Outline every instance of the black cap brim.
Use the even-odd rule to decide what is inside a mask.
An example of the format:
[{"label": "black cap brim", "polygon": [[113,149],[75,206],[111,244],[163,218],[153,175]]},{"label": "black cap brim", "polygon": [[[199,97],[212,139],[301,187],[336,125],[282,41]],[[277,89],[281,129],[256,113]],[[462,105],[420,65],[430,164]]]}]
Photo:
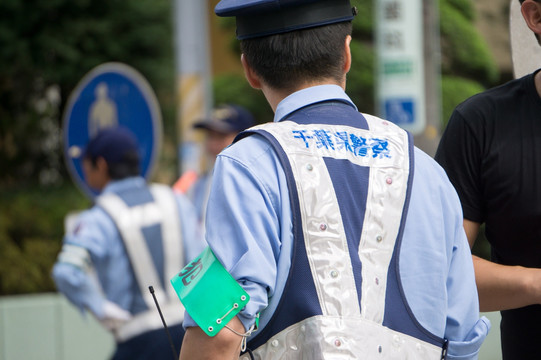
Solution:
[{"label": "black cap brim", "polygon": [[266,36],[308,28],[322,26],[340,22],[352,21],[355,15],[349,0],[322,0],[296,4],[286,7],[274,8],[259,6],[257,10],[251,10],[247,7],[243,8],[238,7],[235,11],[223,9],[216,7],[216,14],[220,16],[236,16],[237,24],[237,38],[240,40]]}]

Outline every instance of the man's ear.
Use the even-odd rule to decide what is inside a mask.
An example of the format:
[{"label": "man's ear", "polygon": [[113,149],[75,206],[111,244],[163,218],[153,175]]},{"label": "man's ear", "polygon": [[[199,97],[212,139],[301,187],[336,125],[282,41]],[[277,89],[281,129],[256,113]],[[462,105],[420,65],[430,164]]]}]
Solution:
[{"label": "man's ear", "polygon": [[349,35],[348,34],[345,40],[344,51],[344,65],[343,69],[344,71],[344,75],[348,73],[351,67],[352,61],[350,45],[352,39],[353,38]]},{"label": "man's ear", "polygon": [[541,3],[531,0],[526,0],[521,7],[521,11],[527,25],[533,32],[537,34],[541,34]]},{"label": "man's ear", "polygon": [[99,156],[101,157],[97,157],[95,167],[105,174],[108,174],[108,164],[106,160],[103,157]]},{"label": "man's ear", "polygon": [[244,71],[245,76],[247,80],[251,87],[255,89],[261,89],[261,82],[258,75],[257,75],[248,62],[243,53],[241,56],[241,61]]}]

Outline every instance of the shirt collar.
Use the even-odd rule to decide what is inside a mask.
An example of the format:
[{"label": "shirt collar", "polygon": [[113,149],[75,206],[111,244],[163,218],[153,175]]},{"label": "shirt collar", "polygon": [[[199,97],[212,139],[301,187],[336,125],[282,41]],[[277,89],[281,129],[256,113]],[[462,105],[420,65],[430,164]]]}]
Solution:
[{"label": "shirt collar", "polygon": [[357,108],[341,87],[337,85],[320,85],[300,90],[286,97],[278,104],[274,118],[274,122],[280,121],[293,112],[303,107],[319,102],[330,100],[335,100],[342,101],[352,106],[357,110]]},{"label": "shirt collar", "polygon": [[115,193],[122,190],[129,188],[138,187],[144,187],[147,181],[143,177],[139,176],[134,177],[130,177],[118,180],[114,180],[109,182],[103,189],[102,194],[114,192]]}]

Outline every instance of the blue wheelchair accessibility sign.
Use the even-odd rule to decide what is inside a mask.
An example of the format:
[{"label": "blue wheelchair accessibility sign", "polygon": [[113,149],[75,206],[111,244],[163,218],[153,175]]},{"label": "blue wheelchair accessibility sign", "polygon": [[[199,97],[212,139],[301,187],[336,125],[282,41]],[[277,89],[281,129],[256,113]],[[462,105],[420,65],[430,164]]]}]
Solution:
[{"label": "blue wheelchair accessibility sign", "polygon": [[98,66],[85,75],[70,96],[63,118],[63,131],[64,155],[69,172],[76,184],[82,189],[84,193],[92,198],[97,195],[96,191],[90,188],[84,179],[80,157],[88,141],[102,129],[113,127],[122,126],[131,130],[137,138],[141,163],[141,175],[146,178],[150,176],[156,160],[161,142],[162,130],[161,112],[154,92],[144,77],[130,66],[120,63],[106,63]]},{"label": "blue wheelchair accessibility sign", "polygon": [[385,113],[383,117],[396,124],[400,126],[414,123],[415,119],[415,106],[413,98],[392,98],[390,99],[386,99],[384,103],[384,109]]}]

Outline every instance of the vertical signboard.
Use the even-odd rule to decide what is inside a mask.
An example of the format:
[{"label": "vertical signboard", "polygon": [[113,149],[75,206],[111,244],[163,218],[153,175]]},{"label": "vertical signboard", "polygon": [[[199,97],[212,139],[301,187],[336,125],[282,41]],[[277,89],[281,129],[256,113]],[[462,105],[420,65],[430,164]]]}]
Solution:
[{"label": "vertical signboard", "polygon": [[426,126],[425,93],[423,49],[423,32],[422,0],[381,0],[375,2],[376,20],[376,33],[377,59],[376,74],[377,80],[376,107],[380,116],[393,122],[415,135],[420,134]]}]

